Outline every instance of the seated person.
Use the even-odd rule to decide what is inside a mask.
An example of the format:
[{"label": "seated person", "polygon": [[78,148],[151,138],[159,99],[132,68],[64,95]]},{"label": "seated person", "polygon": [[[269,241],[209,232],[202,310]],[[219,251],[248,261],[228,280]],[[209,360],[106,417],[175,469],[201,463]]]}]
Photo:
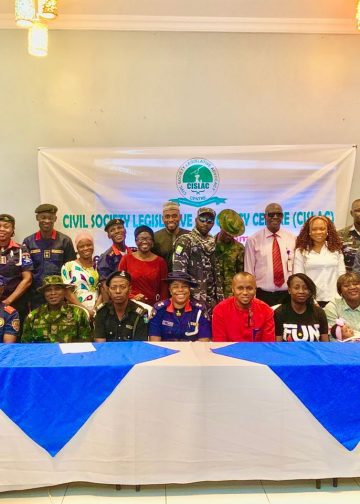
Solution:
[{"label": "seated person", "polygon": [[328,332],[328,324],[324,310],[319,306],[313,303],[316,297],[316,287],[313,281],[306,275],[302,273],[297,273],[289,277],[287,281],[289,297],[278,307],[274,310],[276,340],[289,342],[300,341],[314,342],[319,341],[329,341]]},{"label": "seated person", "polygon": [[[15,343],[20,329],[20,321],[18,312],[12,306],[6,305],[2,302],[0,302],[0,343]],[[6,278],[0,275],[0,297],[2,296],[6,282]]]},{"label": "seated person", "polygon": [[154,315],[149,324],[149,336],[150,341],[209,341],[211,337],[211,325],[205,307],[200,303],[190,298],[190,287],[194,287],[197,285],[188,273],[178,271],[169,273],[166,280],[169,284],[171,298],[159,302],[154,305]]},{"label": "seated person", "polygon": [[66,290],[72,287],[63,283],[61,275],[52,275],[44,278],[42,282],[42,286],[36,290],[44,295],[46,303],[30,312],[25,320],[22,338],[22,343],[65,343],[87,341],[91,340],[91,331],[88,314],[84,308],[71,304],[66,301]]},{"label": "seated person", "polygon": [[273,342],[275,337],[273,311],[267,304],[260,300],[255,298],[256,290],[256,283],[255,278],[252,274],[244,272],[240,272],[233,277],[232,284],[232,291],[233,295],[216,305],[213,312],[212,329],[213,337],[213,341],[242,342]]},{"label": "seated person", "polygon": [[131,275],[125,271],[116,271],[107,276],[106,283],[110,298],[109,302],[103,305],[98,310],[95,320],[95,342],[117,341],[148,340],[148,311],[144,306],[129,298],[131,290]]},{"label": "seated person", "polygon": [[351,342],[360,338],[360,276],[356,273],[346,273],[340,276],[337,281],[337,290],[341,298],[335,298],[326,305],[325,310],[331,334],[333,338],[342,341],[350,339]]}]

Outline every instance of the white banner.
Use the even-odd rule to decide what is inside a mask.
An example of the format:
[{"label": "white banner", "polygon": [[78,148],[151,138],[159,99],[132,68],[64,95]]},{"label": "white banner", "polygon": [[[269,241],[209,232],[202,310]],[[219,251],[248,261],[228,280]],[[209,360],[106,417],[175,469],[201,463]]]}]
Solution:
[{"label": "white banner", "polygon": [[[161,216],[163,202],[174,199],[180,203],[182,216],[181,226],[189,229],[193,227],[197,209],[202,206],[211,206],[217,213],[226,208],[232,208],[241,214],[247,227],[242,242],[264,224],[264,207],[274,201],[282,205],[284,212],[283,226],[297,234],[305,221],[311,215],[323,214],[331,218],[339,229],[345,225],[349,207],[349,197],[355,162],[356,147],[347,145],[313,145],[305,146],[185,147],[145,148],[84,148],[70,149],[39,148],[39,178],[41,203],[54,203],[59,209],[56,228],[73,237],[81,230],[87,230],[95,236],[95,253],[100,253],[109,247],[109,241],[103,228],[110,219],[118,217],[124,219],[127,232],[127,245],[134,245],[133,230],[139,225],[146,224],[155,231],[163,227]],[[215,225],[213,234],[219,229]]]}]

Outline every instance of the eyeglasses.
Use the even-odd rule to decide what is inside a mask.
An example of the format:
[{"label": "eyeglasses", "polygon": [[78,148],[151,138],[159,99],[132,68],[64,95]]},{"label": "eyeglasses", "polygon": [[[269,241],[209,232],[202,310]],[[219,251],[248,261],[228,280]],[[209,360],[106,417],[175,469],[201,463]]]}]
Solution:
[{"label": "eyeglasses", "polygon": [[283,217],[283,212],[267,212],[266,215],[271,218],[278,217]]},{"label": "eyeglasses", "polygon": [[214,223],[214,218],[211,217],[199,216],[198,219],[201,223],[205,223],[210,224]]}]

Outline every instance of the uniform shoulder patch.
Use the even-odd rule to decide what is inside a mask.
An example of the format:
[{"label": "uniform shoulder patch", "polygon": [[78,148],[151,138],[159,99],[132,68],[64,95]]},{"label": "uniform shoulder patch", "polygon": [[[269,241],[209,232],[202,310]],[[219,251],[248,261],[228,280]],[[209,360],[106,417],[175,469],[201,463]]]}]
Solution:
[{"label": "uniform shoulder patch", "polygon": [[177,245],[175,249],[175,254],[177,255],[181,255],[184,249],[185,248],[181,245]]},{"label": "uniform shoulder patch", "polygon": [[16,310],[16,309],[9,305],[8,305],[4,307],[4,311],[10,314],[13,314]]}]

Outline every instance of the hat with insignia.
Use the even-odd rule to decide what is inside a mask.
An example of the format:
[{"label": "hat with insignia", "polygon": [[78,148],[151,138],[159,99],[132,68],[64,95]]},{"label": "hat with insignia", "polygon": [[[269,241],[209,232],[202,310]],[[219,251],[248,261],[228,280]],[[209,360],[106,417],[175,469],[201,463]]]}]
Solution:
[{"label": "hat with insignia", "polygon": [[126,271],[123,270],[119,271],[115,271],[108,275],[105,282],[108,287],[112,279],[116,277],[125,278],[130,284],[131,282],[131,275]]},{"label": "hat with insignia", "polygon": [[124,226],[125,223],[123,219],[117,218],[113,218],[115,219],[111,219],[105,226],[104,229],[106,232],[110,229],[109,228],[115,225],[120,225]]},{"label": "hat with insignia", "polygon": [[234,237],[241,236],[245,231],[245,225],[243,220],[241,216],[235,211],[231,209],[225,209],[220,212],[218,217],[219,223],[220,228],[224,231],[230,235]]},{"label": "hat with insignia", "polygon": [[213,216],[215,220],[216,214],[216,213],[212,208],[206,207],[202,207],[198,209],[197,215],[198,216],[205,214],[209,214]]},{"label": "hat with insignia", "polygon": [[58,210],[58,209],[55,205],[46,203],[45,203],[43,204],[42,204],[37,207],[36,206],[35,212],[36,214],[43,213],[47,213],[56,214]]},{"label": "hat with insignia", "polygon": [[43,292],[47,287],[54,286],[60,286],[65,288],[66,289],[73,289],[76,287],[73,285],[64,283],[62,277],[59,275],[50,275],[43,278],[42,285],[36,290],[39,292]]},{"label": "hat with insignia", "polygon": [[163,204],[163,212],[173,210],[180,211],[180,205],[176,202],[172,201],[168,201]]},{"label": "hat with insignia", "polygon": [[7,283],[7,278],[1,275],[0,276],[0,287],[2,287],[6,285]]},{"label": "hat with insignia", "polygon": [[168,272],[168,276],[165,280],[167,283],[171,283],[175,281],[180,281],[186,283],[190,286],[195,288],[198,284],[193,278],[191,275],[185,272],[179,271]]},{"label": "hat with insignia", "polygon": [[0,221],[12,223],[10,224],[15,225],[15,219],[12,215],[8,214],[0,214]]}]

